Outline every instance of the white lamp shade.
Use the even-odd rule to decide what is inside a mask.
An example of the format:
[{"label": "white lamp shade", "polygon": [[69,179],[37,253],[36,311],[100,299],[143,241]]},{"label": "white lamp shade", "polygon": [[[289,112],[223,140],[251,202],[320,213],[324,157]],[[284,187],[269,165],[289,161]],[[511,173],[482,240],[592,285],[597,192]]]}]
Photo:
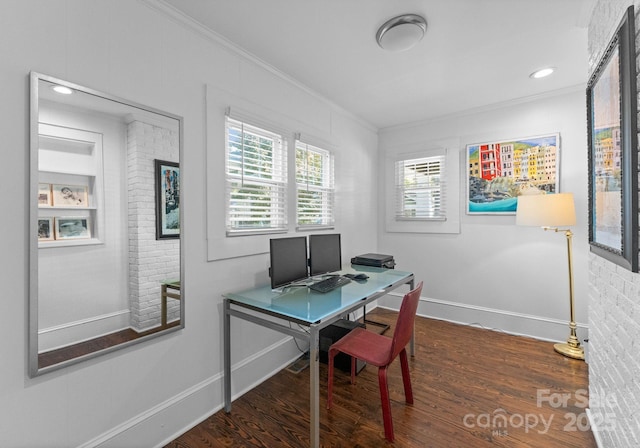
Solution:
[{"label": "white lamp shade", "polygon": [[558,194],[547,194],[525,195],[518,196],[516,219],[516,224],[526,226],[554,227],[569,226],[575,225],[576,219],[573,193],[560,193]]}]

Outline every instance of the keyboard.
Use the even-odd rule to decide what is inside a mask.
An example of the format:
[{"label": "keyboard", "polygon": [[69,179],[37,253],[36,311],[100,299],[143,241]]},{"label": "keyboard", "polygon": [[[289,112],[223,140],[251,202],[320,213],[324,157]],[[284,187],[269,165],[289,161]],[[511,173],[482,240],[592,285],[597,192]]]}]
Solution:
[{"label": "keyboard", "polygon": [[339,287],[341,287],[351,282],[352,281],[348,278],[340,276],[332,276],[320,281],[314,283],[308,286],[310,289],[320,293],[324,293],[329,292]]}]

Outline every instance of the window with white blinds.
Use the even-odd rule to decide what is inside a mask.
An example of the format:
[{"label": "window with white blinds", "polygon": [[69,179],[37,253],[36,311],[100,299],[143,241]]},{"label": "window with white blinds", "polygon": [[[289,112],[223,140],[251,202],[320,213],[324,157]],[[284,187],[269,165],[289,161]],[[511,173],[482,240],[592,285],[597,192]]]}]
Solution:
[{"label": "window with white blinds", "polygon": [[334,225],[334,199],[335,195],[334,182],[334,156],[328,151],[296,140],[296,185],[297,207],[297,227],[330,227]]},{"label": "window with white blinds", "polygon": [[397,161],[395,169],[396,173],[396,199],[395,216],[396,220],[446,220],[446,210],[445,155],[426,157]]},{"label": "window with white blinds", "polygon": [[228,235],[235,235],[282,232],[287,230],[286,192],[287,188],[287,165],[286,142],[279,134],[227,117],[226,122],[226,144],[227,148],[226,161],[226,229]]}]

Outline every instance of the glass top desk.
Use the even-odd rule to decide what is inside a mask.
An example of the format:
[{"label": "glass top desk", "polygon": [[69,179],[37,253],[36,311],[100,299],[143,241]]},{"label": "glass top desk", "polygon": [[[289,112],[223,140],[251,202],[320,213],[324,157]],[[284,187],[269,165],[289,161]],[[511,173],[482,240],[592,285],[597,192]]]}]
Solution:
[{"label": "glass top desk", "polygon": [[[414,277],[413,273],[389,269],[352,265],[351,268],[344,268],[340,273],[365,273],[370,277],[365,281],[352,281],[348,284],[327,293],[315,292],[306,287],[291,287],[282,292],[273,292],[269,285],[235,293],[224,294],[224,313],[223,322],[224,344],[224,390],[225,412],[231,412],[231,348],[230,331],[231,315],[309,342],[310,376],[310,442],[311,447],[319,447],[319,334],[321,329],[406,283],[410,289],[414,289]],[[287,322],[293,322],[309,328],[309,332],[290,327]],[[414,353],[413,337],[409,352]],[[284,321],[275,321],[270,317],[276,317]]]}]

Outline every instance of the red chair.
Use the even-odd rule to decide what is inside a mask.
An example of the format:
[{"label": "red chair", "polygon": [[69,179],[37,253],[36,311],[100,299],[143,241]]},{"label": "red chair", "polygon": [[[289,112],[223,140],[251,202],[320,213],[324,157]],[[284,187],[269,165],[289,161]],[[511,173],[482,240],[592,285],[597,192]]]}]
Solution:
[{"label": "red chair", "polygon": [[421,281],[416,288],[405,295],[403,299],[392,338],[377,334],[361,328],[356,328],[329,347],[328,360],[328,395],[327,408],[330,409],[332,405],[332,398],[334,357],[340,352],[351,356],[351,383],[355,385],[356,359],[362,360],[379,368],[378,374],[382,406],[385,436],[388,441],[393,442],[394,436],[387,378],[387,368],[399,354],[402,373],[406,403],[413,404],[413,399],[406,348],[412,337],[415,317],[423,283]]}]

